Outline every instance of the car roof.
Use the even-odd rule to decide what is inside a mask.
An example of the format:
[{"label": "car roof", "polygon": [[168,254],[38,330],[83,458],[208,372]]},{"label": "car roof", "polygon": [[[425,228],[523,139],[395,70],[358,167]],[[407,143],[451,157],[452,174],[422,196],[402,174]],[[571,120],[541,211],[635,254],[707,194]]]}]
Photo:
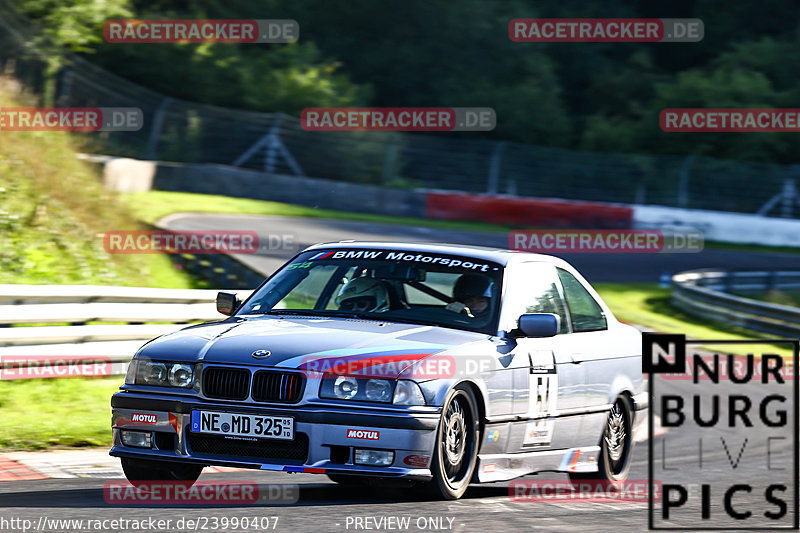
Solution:
[{"label": "car roof", "polygon": [[427,253],[434,253],[452,255],[461,255],[495,262],[505,266],[516,262],[536,260],[561,265],[567,265],[564,261],[553,256],[512,250],[470,245],[442,243],[393,242],[377,241],[355,241],[347,240],[343,241],[316,244],[308,247],[303,251],[329,249],[354,248],[411,251]]}]

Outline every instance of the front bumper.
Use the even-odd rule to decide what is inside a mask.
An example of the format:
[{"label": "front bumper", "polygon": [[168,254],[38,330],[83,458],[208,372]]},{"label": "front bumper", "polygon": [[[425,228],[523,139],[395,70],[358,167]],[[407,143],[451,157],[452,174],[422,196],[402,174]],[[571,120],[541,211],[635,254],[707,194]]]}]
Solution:
[{"label": "front bumper", "polygon": [[[257,406],[232,402],[213,402],[199,398],[134,392],[119,392],[112,397],[113,445],[110,456],[174,461],[278,471],[361,475],[426,480],[431,478],[430,465],[440,414],[437,408],[430,408],[424,412],[406,412],[375,409],[333,408],[308,404],[300,406]],[[238,454],[226,446],[218,446],[219,442],[241,444],[235,439],[213,436],[214,447],[205,443],[201,452],[200,440],[208,435],[191,433],[190,428],[191,412],[198,410],[294,417],[295,441],[259,440],[268,451],[276,442],[283,451],[274,453],[277,457],[268,457],[272,453],[245,443],[246,455]],[[390,466],[382,467],[353,464],[353,448],[394,451],[394,461]],[[123,445],[120,433],[122,429],[153,432],[154,448],[138,448]],[[364,430],[370,439],[348,436],[349,430]],[[304,454],[306,437],[309,443]],[[293,457],[286,459],[286,452]],[[294,443],[299,447],[290,449]]]}]

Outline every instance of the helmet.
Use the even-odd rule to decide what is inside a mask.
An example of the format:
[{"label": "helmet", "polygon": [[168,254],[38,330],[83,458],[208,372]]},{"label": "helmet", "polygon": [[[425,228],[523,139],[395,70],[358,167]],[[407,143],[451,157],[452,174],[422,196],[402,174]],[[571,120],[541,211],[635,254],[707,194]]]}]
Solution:
[{"label": "helmet", "polygon": [[353,310],[361,312],[383,312],[389,310],[390,303],[388,291],[382,281],[367,277],[361,277],[353,279],[344,285],[335,299],[335,303],[343,310]]},{"label": "helmet", "polygon": [[493,281],[489,277],[477,274],[463,274],[456,282],[453,290],[453,294],[456,301],[462,301],[469,297],[483,297],[492,298]]}]

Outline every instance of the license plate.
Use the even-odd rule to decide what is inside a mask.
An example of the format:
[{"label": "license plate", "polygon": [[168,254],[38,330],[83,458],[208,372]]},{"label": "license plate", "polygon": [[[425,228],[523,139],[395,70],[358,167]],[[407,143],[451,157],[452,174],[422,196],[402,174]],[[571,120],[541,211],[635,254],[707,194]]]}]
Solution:
[{"label": "license plate", "polygon": [[294,436],[293,417],[277,417],[202,411],[192,411],[192,432],[224,435],[243,436],[274,439],[292,440]]}]

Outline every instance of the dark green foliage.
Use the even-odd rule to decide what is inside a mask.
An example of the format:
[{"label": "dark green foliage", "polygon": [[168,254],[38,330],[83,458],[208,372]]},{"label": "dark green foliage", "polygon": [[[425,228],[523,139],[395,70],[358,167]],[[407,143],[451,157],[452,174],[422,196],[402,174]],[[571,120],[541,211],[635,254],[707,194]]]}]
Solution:
[{"label": "dark green foliage", "polygon": [[[223,106],[296,115],[307,106],[486,106],[496,108],[499,126],[491,133],[467,135],[586,150],[616,152],[694,154],[712,157],[795,163],[800,137],[789,134],[666,134],[658,128],[658,112],[665,107],[796,107],[800,91],[800,30],[800,4],[771,0],[757,2],[712,0],[680,1],[611,0],[596,4],[571,0],[507,0],[491,2],[480,0],[430,0],[322,2],[318,0],[186,0],[181,2],[126,0],[87,3],[80,0],[15,0],[18,7],[62,46],[89,56],[93,62],[127,78],[177,98]],[[102,41],[102,21],[114,17],[163,18],[295,18],[302,29],[299,43],[291,45],[246,44],[122,45]],[[509,20],[524,17],[695,17],[705,21],[705,39],[699,43],[588,43],[543,44],[511,42],[506,33]]]}]

